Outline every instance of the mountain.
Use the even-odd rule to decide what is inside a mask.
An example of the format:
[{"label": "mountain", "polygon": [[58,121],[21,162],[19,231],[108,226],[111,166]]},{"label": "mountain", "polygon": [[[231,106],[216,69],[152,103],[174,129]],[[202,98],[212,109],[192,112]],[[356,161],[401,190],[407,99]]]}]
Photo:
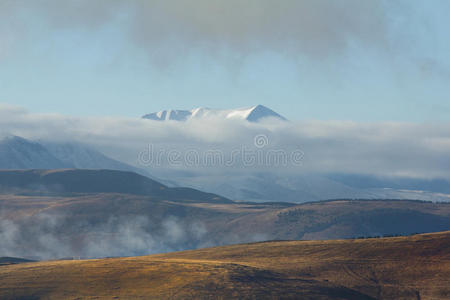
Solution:
[{"label": "mountain", "polygon": [[109,170],[55,169],[57,170],[30,170],[0,170],[0,191],[5,192],[12,191],[48,193],[54,194],[75,193],[115,193],[146,194],[159,193],[167,187],[155,181],[135,173],[119,171]]},{"label": "mountain", "polygon": [[[60,143],[41,141],[40,144],[46,148],[51,154],[71,168],[82,169],[104,169],[126,171],[134,172],[153,179],[148,172],[144,170],[113,159],[87,146],[75,143]],[[54,169],[51,166],[44,169]]]},{"label": "mountain", "polygon": [[7,137],[0,142],[0,169],[27,169],[31,168],[42,169],[65,168],[71,167],[71,163],[63,161],[54,156],[49,150],[39,143],[30,141],[20,137],[14,136]]},{"label": "mountain", "polygon": [[286,120],[285,118],[272,110],[262,105],[258,105],[252,107],[235,109],[233,110],[215,110],[207,108],[198,108],[191,110],[166,110],[154,113],[151,113],[143,116],[144,119],[163,121],[171,120],[176,121],[186,121],[190,119],[208,119],[213,118],[246,120],[250,122],[257,122],[265,118],[275,118],[281,120]]},{"label": "mountain", "polygon": [[450,231],[431,234],[373,239],[318,241],[277,241],[236,245],[148,256],[91,260],[54,261],[20,264],[0,267],[0,299],[82,299],[86,298],[133,299],[320,299],[450,299]]},{"label": "mountain", "polygon": [[390,189],[416,191],[427,191],[437,193],[450,194],[450,181],[446,179],[440,178],[421,179],[419,178],[391,177],[387,177],[357,174],[345,174],[333,173],[326,176],[331,179],[356,188],[369,189]]},{"label": "mountain", "polygon": [[132,166],[118,161],[108,157],[101,153],[89,147],[75,143],[59,143],[43,141],[32,141],[16,136],[10,136],[0,141],[0,169],[62,169],[66,168],[89,169],[105,169],[135,172],[145,176],[150,177],[147,171]]},{"label": "mountain", "polygon": [[193,171],[178,172],[174,170],[159,170],[154,172],[161,178],[170,178],[171,182],[181,186],[186,186],[219,194],[231,199],[238,201],[254,201],[259,202],[264,201],[275,202],[279,201],[297,203],[330,199],[351,198],[375,198],[374,194],[350,187],[327,178],[311,174],[282,174],[266,172],[253,173],[251,172],[231,172],[219,173],[215,172],[205,173]]},{"label": "mountain", "polygon": [[384,179],[380,184],[375,184],[373,177],[358,175],[347,176],[343,175],[314,174],[301,172],[294,173],[270,172],[239,172],[233,171],[211,172],[198,170],[186,171],[181,171],[173,169],[153,169],[153,174],[159,178],[163,178],[163,182],[170,186],[185,186],[221,195],[230,199],[237,201],[276,202],[289,202],[298,203],[334,199],[406,199],[432,201],[450,202],[450,193],[448,189],[450,183],[442,180],[429,181],[398,179]]},{"label": "mountain", "polygon": [[0,170],[0,192],[7,193],[7,192],[58,195],[72,194],[115,193],[152,196],[153,197],[161,197],[173,200],[182,199],[199,202],[206,201],[221,203],[230,203],[231,201],[219,196],[212,194],[204,193],[194,189],[184,188],[169,188],[159,182],[133,172],[129,172],[113,170],[64,169],[57,170]]},{"label": "mountain", "polygon": [[236,172],[225,170],[221,172],[184,171],[169,169],[162,170],[157,168],[151,168],[152,176],[148,171],[131,166],[108,157],[94,149],[78,143],[59,143],[43,141],[35,142],[16,136],[12,136],[0,141],[0,169],[64,169],[68,168],[87,169],[103,169],[127,171],[137,173],[173,187],[188,187],[220,195],[236,201],[275,201],[299,203],[303,202],[342,198],[365,199],[411,199],[450,202],[450,183],[445,180],[431,180],[383,178],[354,174],[316,174],[268,172]]}]

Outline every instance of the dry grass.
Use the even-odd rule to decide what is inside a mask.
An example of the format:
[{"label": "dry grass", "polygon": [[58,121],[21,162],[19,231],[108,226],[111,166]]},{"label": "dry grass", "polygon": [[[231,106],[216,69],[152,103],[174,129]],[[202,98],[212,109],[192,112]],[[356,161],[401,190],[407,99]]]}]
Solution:
[{"label": "dry grass", "polygon": [[0,267],[0,299],[209,299],[277,299],[282,298],[299,299],[450,299],[450,232],[405,237],[358,240],[269,242],[229,246],[142,257],[76,261],[53,261],[13,265]]}]

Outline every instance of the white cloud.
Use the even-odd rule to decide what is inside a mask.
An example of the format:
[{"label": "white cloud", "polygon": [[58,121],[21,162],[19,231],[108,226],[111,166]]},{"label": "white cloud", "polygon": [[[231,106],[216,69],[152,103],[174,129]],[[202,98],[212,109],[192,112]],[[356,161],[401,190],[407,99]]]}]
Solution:
[{"label": "white cloud", "polygon": [[[36,140],[41,139],[59,141],[75,141],[90,145],[116,158],[137,165],[139,156],[151,144],[155,151],[162,151],[166,158],[170,150],[175,150],[184,155],[188,150],[196,150],[200,155],[215,154],[210,151],[220,150],[228,159],[233,151],[243,149],[260,150],[254,146],[254,137],[261,134],[267,137],[268,143],[262,150],[282,150],[289,154],[299,149],[305,154],[300,165],[293,165],[291,170],[302,172],[343,172],[385,175],[406,175],[416,177],[431,177],[440,176],[450,178],[450,173],[446,167],[450,162],[450,123],[402,123],[398,122],[364,123],[341,121],[267,122],[259,124],[229,120],[194,120],[187,122],[162,122],[139,119],[103,117],[98,118],[88,117],[82,118],[51,114],[34,114],[20,108],[0,105],[0,127],[3,134],[13,134]],[[222,163],[207,166],[218,170],[231,167]],[[198,167],[198,165],[190,165],[182,161],[178,167]],[[264,163],[256,167],[265,168]]]}]

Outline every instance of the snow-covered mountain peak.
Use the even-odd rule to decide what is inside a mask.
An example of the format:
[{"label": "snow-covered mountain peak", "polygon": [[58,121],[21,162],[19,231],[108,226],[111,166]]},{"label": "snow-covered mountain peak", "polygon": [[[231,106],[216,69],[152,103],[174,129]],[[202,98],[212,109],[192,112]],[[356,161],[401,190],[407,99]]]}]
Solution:
[{"label": "snow-covered mountain peak", "polygon": [[178,121],[185,121],[189,119],[219,118],[222,119],[231,119],[246,120],[252,122],[257,122],[265,118],[274,118],[282,120],[286,120],[285,118],[272,110],[262,105],[256,105],[257,106],[226,110],[218,110],[200,107],[190,110],[166,110],[145,115],[143,118],[152,120],[163,121],[171,120]]}]

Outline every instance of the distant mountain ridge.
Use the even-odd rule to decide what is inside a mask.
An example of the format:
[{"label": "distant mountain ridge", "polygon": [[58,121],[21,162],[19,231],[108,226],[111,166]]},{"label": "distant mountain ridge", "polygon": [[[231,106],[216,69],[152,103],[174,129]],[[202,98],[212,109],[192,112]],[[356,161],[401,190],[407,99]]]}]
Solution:
[{"label": "distant mountain ridge", "polygon": [[40,144],[17,136],[10,136],[0,141],[0,169],[25,169],[34,168],[38,169],[59,168],[67,168],[71,167],[71,163],[64,162],[51,153],[47,148]]},{"label": "distant mountain ridge", "polygon": [[361,175],[342,175],[317,174],[305,172],[290,173],[266,172],[236,172],[228,171],[224,173],[195,171],[186,171],[153,169],[152,172],[157,178],[166,179],[161,181],[170,186],[185,186],[221,195],[230,199],[238,201],[271,202],[279,201],[297,203],[334,199],[407,199],[431,201],[450,202],[450,194],[448,190],[450,182],[443,180],[414,180],[387,178],[376,180],[378,178]]},{"label": "distant mountain ridge", "polygon": [[101,193],[113,193],[139,195],[162,198],[174,201],[176,200],[219,203],[232,203],[232,201],[217,195],[189,188],[170,188],[156,181],[136,173],[124,171],[108,170],[57,169],[59,170],[0,170],[0,193],[6,193],[10,192],[15,193],[49,194],[64,195],[68,193],[84,194]]},{"label": "distant mountain ridge", "polygon": [[111,158],[95,150],[81,144],[73,143],[61,143],[41,141],[33,141],[17,136],[9,136],[0,141],[0,169],[4,169],[8,170],[15,169],[65,169],[69,168],[86,169],[106,169],[128,171],[135,172],[150,177],[146,171],[121,162]]},{"label": "distant mountain ridge", "polygon": [[148,114],[143,116],[144,119],[147,119],[161,121],[166,121],[170,120],[175,121],[186,121],[190,119],[218,118],[221,119],[231,119],[246,120],[250,122],[257,122],[265,118],[275,118],[281,120],[287,120],[284,117],[272,110],[262,105],[255,105],[257,106],[226,110],[217,110],[206,108],[198,108],[191,110],[165,110],[158,112]]},{"label": "distant mountain ridge", "polygon": [[79,143],[59,143],[44,141],[32,141],[16,136],[11,136],[0,141],[0,169],[10,170],[43,169],[101,169],[127,171],[137,173],[162,183],[170,187],[187,187],[220,195],[232,200],[241,201],[271,202],[277,201],[298,203],[312,201],[341,198],[356,199],[411,199],[450,202],[450,181],[441,179],[424,180],[401,178],[381,178],[366,176],[359,174],[313,174],[305,173],[287,174],[273,172],[261,173],[244,172],[244,173],[227,171],[223,174],[211,172],[191,171],[181,171],[174,169],[163,169],[154,168],[144,170],[110,158],[91,148]]}]

